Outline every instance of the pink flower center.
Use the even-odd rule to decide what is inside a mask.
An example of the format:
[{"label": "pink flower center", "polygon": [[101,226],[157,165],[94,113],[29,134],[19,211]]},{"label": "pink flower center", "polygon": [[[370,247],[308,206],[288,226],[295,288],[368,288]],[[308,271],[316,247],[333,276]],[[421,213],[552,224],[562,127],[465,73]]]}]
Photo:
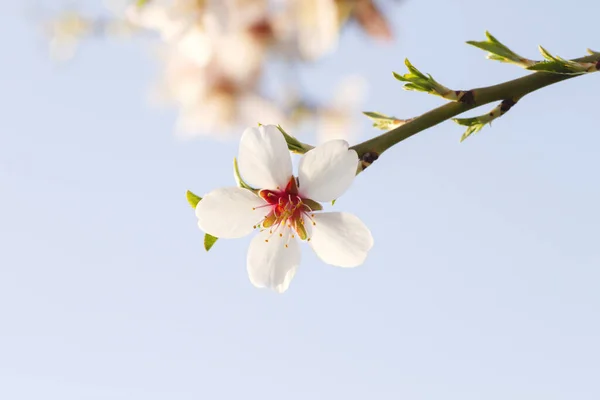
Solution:
[{"label": "pink flower center", "polygon": [[[279,228],[289,228],[294,230],[302,240],[309,240],[305,225],[305,217],[314,224],[316,223],[312,219],[314,216],[313,212],[316,207],[320,210],[320,205],[312,200],[300,197],[297,184],[296,178],[292,176],[284,190],[270,190],[264,189],[259,191],[258,195],[267,202],[264,207],[271,207],[270,211],[260,224],[262,228],[269,228],[271,233],[279,231]],[[284,236],[280,231],[279,236]]]}]

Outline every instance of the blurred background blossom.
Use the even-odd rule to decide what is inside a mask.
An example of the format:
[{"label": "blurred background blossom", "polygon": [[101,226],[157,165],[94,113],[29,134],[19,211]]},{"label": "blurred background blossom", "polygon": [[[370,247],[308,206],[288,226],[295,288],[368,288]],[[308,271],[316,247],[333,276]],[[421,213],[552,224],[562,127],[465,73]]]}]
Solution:
[{"label": "blurred background blossom", "polygon": [[345,75],[343,70],[331,78],[338,84],[329,102],[318,102],[311,98],[309,90],[301,85],[298,73],[302,68],[318,68],[320,60],[332,55],[338,47],[340,36],[348,24],[356,24],[369,40],[389,41],[393,38],[392,29],[379,3],[397,5],[399,1],[351,0],[114,0],[105,2],[105,11],[102,16],[87,14],[75,7],[61,9],[46,20],[45,27],[50,39],[50,55],[63,62],[76,55],[78,45],[93,37],[107,38],[143,36],[149,39],[157,59],[162,65],[161,73],[151,95],[154,104],[176,108],[178,114],[174,131],[181,138],[208,136],[215,139],[230,139],[236,137],[243,128],[261,123],[279,124],[298,135],[303,136],[302,132],[314,133],[309,139],[319,142],[334,138],[355,139],[363,99],[369,86],[362,76]]}]

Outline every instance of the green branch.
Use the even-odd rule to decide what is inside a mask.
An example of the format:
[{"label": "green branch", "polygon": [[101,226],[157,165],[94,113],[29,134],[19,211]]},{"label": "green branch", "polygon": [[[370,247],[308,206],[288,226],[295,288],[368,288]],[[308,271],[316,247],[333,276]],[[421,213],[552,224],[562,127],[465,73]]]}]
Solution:
[{"label": "green branch", "polygon": [[[509,99],[519,99],[526,95],[542,88],[565,80],[574,78],[582,75],[571,75],[542,72],[536,72],[529,75],[493,86],[478,88],[472,90],[473,97],[472,102],[467,103],[459,102],[451,102],[421,115],[390,131],[352,147],[363,161],[367,158],[372,161],[363,163],[363,167],[367,166],[389,148],[410,137],[420,132],[474,108],[493,102]],[[600,53],[593,53],[592,55],[572,60],[581,63],[600,63]]]}]

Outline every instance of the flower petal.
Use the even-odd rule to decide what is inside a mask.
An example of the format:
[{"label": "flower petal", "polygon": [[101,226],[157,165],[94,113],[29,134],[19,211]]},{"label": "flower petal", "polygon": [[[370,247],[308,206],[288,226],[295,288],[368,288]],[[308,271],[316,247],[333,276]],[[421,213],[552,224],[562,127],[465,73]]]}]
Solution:
[{"label": "flower petal", "polygon": [[196,206],[196,215],[198,219],[198,225],[203,231],[219,238],[237,238],[242,237],[248,234],[253,230],[255,225],[266,216],[270,209],[269,207],[255,208],[266,204],[266,202],[249,190],[236,187],[226,187],[217,189],[207,194]]},{"label": "flower petal", "polygon": [[292,176],[292,166],[291,157],[285,139],[279,130],[274,125],[267,125],[256,128],[247,128],[244,132],[241,139],[238,159],[240,172],[244,180],[251,186],[255,188],[276,190],[279,186],[283,190]]},{"label": "flower petal", "polygon": [[307,198],[318,201],[327,202],[336,199],[346,191],[353,181],[355,176],[358,165],[358,156],[355,150],[348,150],[348,143],[343,140],[332,140],[307,152],[300,161],[298,178],[299,182],[299,191],[301,196]]},{"label": "flower petal", "polygon": [[363,222],[357,217],[352,214],[336,212],[327,212],[323,213],[316,213],[313,218],[312,234],[309,243],[319,258],[326,263],[331,265],[343,267],[355,267],[361,265],[366,258],[368,252],[373,245],[373,239],[369,230]]},{"label": "flower petal", "polygon": [[247,257],[247,269],[250,280],[254,286],[261,288],[270,288],[281,294],[286,291],[295,274],[301,258],[300,248],[297,240],[290,237],[291,233],[288,230],[281,238],[277,232],[271,234],[268,230],[264,230],[254,237],[250,245]]}]

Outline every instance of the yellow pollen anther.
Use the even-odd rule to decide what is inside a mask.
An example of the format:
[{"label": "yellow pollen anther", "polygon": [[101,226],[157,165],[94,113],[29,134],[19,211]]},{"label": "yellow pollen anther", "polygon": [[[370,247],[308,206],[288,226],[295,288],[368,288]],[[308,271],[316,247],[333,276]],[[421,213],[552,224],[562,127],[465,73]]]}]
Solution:
[{"label": "yellow pollen anther", "polygon": [[283,236],[281,232],[279,235],[281,238]]},{"label": "yellow pollen anther", "polygon": [[288,248],[288,244],[285,244],[285,248]]},{"label": "yellow pollen anther", "polygon": [[312,224],[314,226],[317,224],[313,221]]},{"label": "yellow pollen anther", "polygon": [[268,239],[264,239],[266,240],[264,241],[268,243]]},{"label": "yellow pollen anther", "polygon": [[257,209],[254,207],[251,209],[254,211]]},{"label": "yellow pollen anther", "polygon": [[307,241],[310,241],[312,239],[308,238],[307,237]]}]

